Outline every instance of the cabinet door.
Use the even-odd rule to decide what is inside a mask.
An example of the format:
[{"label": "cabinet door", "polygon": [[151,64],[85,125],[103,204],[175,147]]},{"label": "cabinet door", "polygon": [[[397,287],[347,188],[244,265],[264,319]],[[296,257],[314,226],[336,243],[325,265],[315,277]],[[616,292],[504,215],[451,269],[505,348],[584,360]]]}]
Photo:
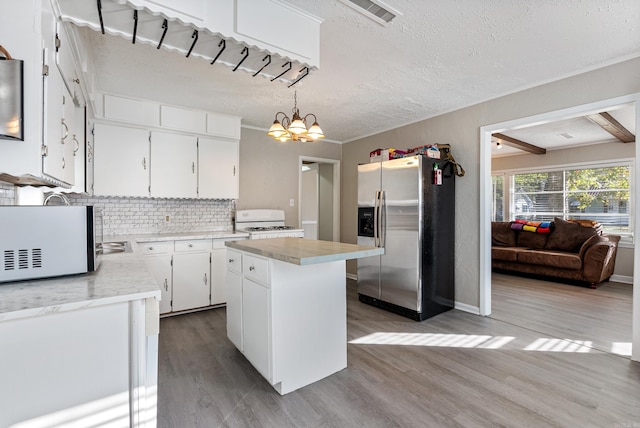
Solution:
[{"label": "cabinet door", "polygon": [[211,272],[211,305],[226,303],[225,283],[227,270],[227,253],[226,249],[214,249],[211,254],[212,255]]},{"label": "cabinet door", "polygon": [[94,146],[93,151],[94,173],[94,195],[107,196],[149,196],[149,172],[148,168],[149,156],[149,134],[148,130],[101,124],[95,124],[94,131]]},{"label": "cabinet door", "polygon": [[238,146],[238,142],[221,140],[206,138],[198,138],[199,179],[198,188],[198,196],[201,198],[224,199],[237,199],[239,196],[239,182],[238,165],[239,161]]},{"label": "cabinet door", "polygon": [[158,132],[151,132],[151,155],[152,161],[150,178],[151,188],[151,197],[182,198],[197,198],[197,137],[172,133]]},{"label": "cabinet door", "polygon": [[172,309],[171,299],[172,301],[172,257],[169,253],[164,255],[146,256],[144,258],[146,264],[158,285],[161,291],[161,301],[159,302],[160,314],[170,313]]},{"label": "cabinet door", "polygon": [[271,353],[270,320],[270,292],[269,288],[244,277],[242,291],[242,318],[244,355],[252,364],[266,379],[271,380],[271,363],[270,359]]},{"label": "cabinet door", "polygon": [[[64,158],[63,129],[64,127],[62,119],[63,115],[63,84],[61,76],[56,67],[50,65],[48,75],[44,77],[44,119],[43,145],[46,147],[43,158],[43,173],[60,181],[64,181]],[[45,48],[45,57],[52,51]],[[53,60],[49,63],[53,65]]]},{"label": "cabinet door", "polygon": [[197,308],[210,305],[210,296],[211,292],[210,285],[210,252],[202,253],[182,253],[174,254],[173,264],[173,311],[179,311]]},{"label": "cabinet door", "polygon": [[61,141],[63,146],[63,181],[72,185],[75,185],[75,154],[76,148],[80,148],[76,133],[75,107],[72,96],[66,87],[63,87],[63,98],[62,100],[63,106],[61,122],[63,127],[63,133]]},{"label": "cabinet door", "polygon": [[227,328],[227,336],[239,351],[243,352],[243,346],[242,303],[242,278],[240,274],[230,271],[226,273],[225,285],[227,300],[226,308]]}]

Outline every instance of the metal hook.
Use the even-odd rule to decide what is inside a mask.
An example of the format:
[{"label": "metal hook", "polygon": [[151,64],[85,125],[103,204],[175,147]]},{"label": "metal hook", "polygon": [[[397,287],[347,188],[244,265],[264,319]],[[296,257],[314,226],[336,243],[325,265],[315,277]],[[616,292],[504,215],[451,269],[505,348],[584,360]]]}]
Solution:
[{"label": "metal hook", "polygon": [[101,33],[104,35],[105,33],[103,20],[102,11],[101,0],[97,0],[97,6],[100,24],[101,29]]},{"label": "metal hook", "polygon": [[282,67],[288,66],[290,67],[279,75],[271,79],[271,81],[273,81],[279,78],[285,74],[292,69],[292,65],[291,61],[288,62],[282,65]]},{"label": "metal hook", "polygon": [[245,54],[245,55],[241,61],[236,65],[232,71],[235,72],[238,68],[246,59],[249,55],[249,52],[247,47],[244,47],[241,53],[241,54]]},{"label": "metal hook", "polygon": [[191,37],[195,39],[194,40],[187,54],[186,53],[186,57],[189,57],[198,39],[198,31],[196,30],[194,30]]},{"label": "metal hook", "polygon": [[269,54],[263,58],[263,62],[268,59],[268,62],[261,67],[254,75],[253,73],[253,77],[255,77],[271,63],[271,55]]},{"label": "metal hook", "polygon": [[225,49],[226,47],[226,43],[225,39],[223,39],[219,42],[218,47],[222,47],[211,63],[212,64],[214,64],[219,57]]},{"label": "metal hook", "polygon": [[158,44],[157,49],[160,49],[168,29],[168,23],[167,19],[164,19],[162,26],[163,30],[163,32]]},{"label": "metal hook", "polygon": [[132,44],[135,44],[136,38],[137,29],[138,21],[138,12],[139,11],[135,10],[133,12],[134,25],[133,32]]},{"label": "metal hook", "polygon": [[298,72],[301,72],[305,71],[305,73],[297,78],[296,80],[289,85],[288,84],[288,88],[292,87],[294,85],[309,74],[309,70],[306,66]]}]

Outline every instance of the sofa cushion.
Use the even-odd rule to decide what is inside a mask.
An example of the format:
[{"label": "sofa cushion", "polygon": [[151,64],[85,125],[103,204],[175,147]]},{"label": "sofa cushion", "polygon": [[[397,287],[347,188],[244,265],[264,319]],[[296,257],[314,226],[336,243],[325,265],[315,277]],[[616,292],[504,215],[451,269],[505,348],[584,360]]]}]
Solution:
[{"label": "sofa cushion", "polygon": [[582,260],[577,254],[558,251],[536,250],[525,250],[517,253],[518,258],[518,262],[534,265],[539,265],[567,269],[582,269]]},{"label": "sofa cushion", "polygon": [[497,260],[515,262],[517,261],[517,253],[523,249],[516,247],[492,247],[491,252],[493,260]]},{"label": "sofa cushion", "polygon": [[553,235],[554,231],[550,234],[543,234],[525,231],[518,232],[518,246],[527,248],[532,249],[544,249],[548,239]]},{"label": "sofa cushion", "polygon": [[492,222],[492,247],[496,246],[507,247],[516,247],[516,240],[517,232],[510,229],[510,222]]},{"label": "sofa cushion", "polygon": [[550,250],[555,250],[573,252],[578,252],[583,243],[592,236],[598,234],[597,230],[589,227],[584,227],[577,223],[566,221],[561,218],[554,218],[555,228],[549,237],[544,248]]}]

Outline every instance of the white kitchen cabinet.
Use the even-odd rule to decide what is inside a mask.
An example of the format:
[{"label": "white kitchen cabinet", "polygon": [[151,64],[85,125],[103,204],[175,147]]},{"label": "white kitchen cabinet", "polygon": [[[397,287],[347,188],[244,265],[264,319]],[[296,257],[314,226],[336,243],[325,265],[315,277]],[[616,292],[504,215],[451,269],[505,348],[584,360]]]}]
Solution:
[{"label": "white kitchen cabinet", "polygon": [[165,128],[198,133],[202,134],[206,132],[207,124],[206,112],[201,111],[164,105],[160,105],[160,123],[161,127]]},{"label": "white kitchen cabinet", "polygon": [[200,198],[223,199],[235,199],[239,198],[239,170],[238,172],[239,159],[238,142],[207,138],[198,138],[198,158],[199,162],[198,169],[198,195]]},{"label": "white kitchen cabinet", "polygon": [[172,292],[173,288],[172,273],[172,254],[145,255],[145,262],[149,270],[152,274],[161,291],[161,300],[159,304],[160,315],[172,312]]},{"label": "white kitchen cabinet", "polygon": [[153,131],[151,135],[151,163],[150,180],[151,188],[150,193],[151,197],[178,198],[197,198],[197,179],[198,175],[197,156],[197,137],[181,134]]},{"label": "white kitchen cabinet", "polygon": [[[56,67],[50,67],[47,76],[44,77],[44,114],[43,118],[45,126],[43,137],[43,146],[42,167],[43,173],[57,180],[64,181],[64,172],[65,158],[63,139],[68,137],[65,131],[66,127],[63,118],[63,99],[64,95],[62,78]],[[53,50],[49,49],[45,49],[45,57],[50,55]],[[49,63],[53,64],[51,58]]]},{"label": "white kitchen cabinet", "polygon": [[211,240],[205,239],[206,240],[178,241],[175,242],[175,252],[173,256],[173,304],[172,308],[174,312],[209,306],[211,301],[211,252],[212,244]]},{"label": "white kitchen cabinet", "polygon": [[0,414],[0,426],[93,426],[101,413],[112,421],[119,421],[120,426],[155,426],[155,380],[157,373],[157,332],[153,336],[149,331],[151,318],[145,317],[155,298],[107,304],[93,305],[74,310],[43,310],[39,315],[0,322],[0,340],[3,350],[0,354],[0,376],[3,380],[0,395],[3,410]]},{"label": "white kitchen cabinet", "polygon": [[[229,338],[251,363],[280,394],[285,394],[330,375],[346,367],[347,361],[346,310],[344,260],[305,265],[298,265],[259,256],[230,248],[227,277],[227,333]],[[242,274],[237,273],[240,266]]]},{"label": "white kitchen cabinet", "polygon": [[226,279],[227,297],[226,315],[227,321],[227,336],[236,347],[236,348],[242,352],[244,351],[242,334],[243,330],[242,317],[242,300],[243,296],[242,289],[242,277],[240,274],[233,272],[228,272]]},{"label": "white kitchen cabinet", "polygon": [[105,94],[103,97],[103,117],[109,120],[126,122],[146,126],[160,126],[160,104],[150,101],[133,99],[120,96]]},{"label": "white kitchen cabinet", "polygon": [[94,127],[93,164],[93,193],[97,196],[121,196],[140,197],[149,196],[149,131],[142,129],[96,123]]},{"label": "white kitchen cabinet", "polygon": [[0,159],[0,172],[6,175],[4,180],[16,184],[49,185],[70,188],[71,184],[64,182],[62,137],[63,91],[64,83],[56,62],[56,18],[50,0],[18,2],[4,18],[0,27],[0,38],[13,57],[23,60],[23,120],[24,130],[23,141],[3,141]]},{"label": "white kitchen cabinet", "polygon": [[241,118],[236,116],[223,115],[209,112],[206,119],[207,127],[207,134],[211,135],[235,140],[239,140],[241,136],[240,134],[241,128]]}]

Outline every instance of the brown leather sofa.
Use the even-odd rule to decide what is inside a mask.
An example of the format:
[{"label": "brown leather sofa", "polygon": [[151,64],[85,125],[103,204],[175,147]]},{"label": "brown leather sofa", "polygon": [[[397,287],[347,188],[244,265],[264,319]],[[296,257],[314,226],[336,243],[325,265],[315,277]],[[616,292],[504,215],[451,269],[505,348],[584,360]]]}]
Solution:
[{"label": "brown leather sofa", "polygon": [[589,286],[593,288],[613,275],[618,243],[621,236],[601,234],[601,228],[591,226],[587,227],[555,217],[553,231],[547,234],[524,231],[511,230],[511,222],[492,222],[492,269],[497,270],[538,276],[544,279],[561,279]]}]

